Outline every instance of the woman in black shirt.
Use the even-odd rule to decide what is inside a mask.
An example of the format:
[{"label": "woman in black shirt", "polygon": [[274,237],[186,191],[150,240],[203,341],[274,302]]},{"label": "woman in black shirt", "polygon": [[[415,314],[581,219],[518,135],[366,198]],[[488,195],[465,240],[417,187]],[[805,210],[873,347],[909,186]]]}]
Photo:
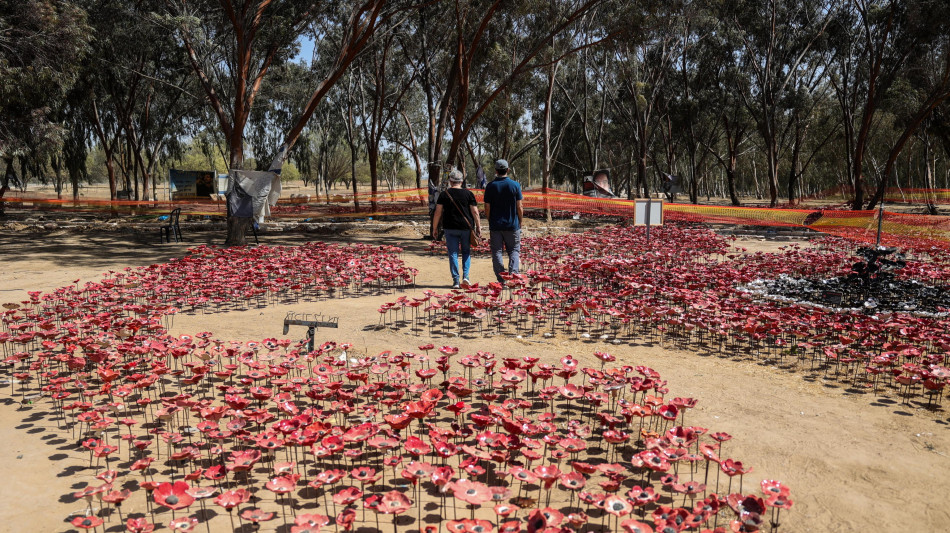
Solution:
[{"label": "woman in black shirt", "polygon": [[[437,228],[440,220],[442,220],[454,289],[469,287],[470,251],[470,233],[473,228],[477,235],[481,235],[480,218],[475,197],[470,191],[462,188],[462,174],[454,168],[449,174],[449,189],[439,196],[434,216],[433,228]],[[460,286],[460,280],[458,262],[459,249],[462,253],[462,280]],[[435,229],[432,238],[436,238]]]}]

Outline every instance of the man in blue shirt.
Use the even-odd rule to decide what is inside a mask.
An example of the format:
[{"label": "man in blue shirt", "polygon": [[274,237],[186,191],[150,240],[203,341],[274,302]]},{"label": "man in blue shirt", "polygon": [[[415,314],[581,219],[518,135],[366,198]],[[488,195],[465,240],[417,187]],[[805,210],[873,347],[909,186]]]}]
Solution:
[{"label": "man in blue shirt", "polygon": [[505,284],[500,274],[505,271],[503,261],[503,249],[507,252],[509,260],[507,272],[511,274],[518,274],[519,268],[522,218],[523,220],[522,194],[520,185],[508,176],[509,166],[506,160],[500,159],[495,162],[496,178],[486,186],[484,195],[485,215],[489,222],[490,238],[490,246],[494,271],[499,282]]}]

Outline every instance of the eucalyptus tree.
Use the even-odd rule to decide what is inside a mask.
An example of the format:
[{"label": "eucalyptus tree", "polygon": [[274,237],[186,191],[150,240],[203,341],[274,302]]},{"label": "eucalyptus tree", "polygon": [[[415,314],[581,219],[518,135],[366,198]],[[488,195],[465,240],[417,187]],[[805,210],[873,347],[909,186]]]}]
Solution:
[{"label": "eucalyptus tree", "polygon": [[931,34],[924,52],[914,56],[905,72],[905,90],[893,96],[895,100],[901,100],[901,108],[895,110],[899,134],[890,146],[876,192],[870,201],[868,208],[873,208],[881,201],[893,175],[898,158],[908,142],[932,115],[934,111],[950,100],[950,19],[950,7],[944,4],[928,12],[928,16],[936,17],[942,23],[938,26],[940,30]]},{"label": "eucalyptus tree", "polygon": [[697,96],[702,103],[702,114],[712,117],[718,125],[715,136],[704,141],[704,146],[721,167],[725,177],[725,189],[732,205],[741,205],[737,191],[740,156],[749,142],[749,134],[754,125],[738,89],[748,85],[747,73],[743,70],[738,52],[742,45],[737,28],[719,10],[724,7],[721,3],[709,2],[707,23],[712,27],[704,37],[697,68],[703,82]]},{"label": "eucalyptus tree", "polygon": [[828,78],[833,87],[840,111],[845,153],[846,170],[853,192],[851,203],[854,209],[863,209],[865,189],[867,185],[867,159],[877,136],[882,134],[880,113],[893,86],[901,82],[909,62],[930,53],[929,47],[941,31],[946,32],[946,3],[936,0],[845,0],[829,30],[836,53]]},{"label": "eucalyptus tree", "polygon": [[[285,62],[271,67],[268,83],[263,84],[250,113],[246,133],[245,142],[254,157],[255,170],[266,170],[282,141],[286,132],[293,126],[299,112],[306,104],[309,97],[312,69],[303,63]],[[302,154],[300,159],[307,159],[306,154]],[[305,152],[307,147],[301,147]]]},{"label": "eucalyptus tree", "polygon": [[[492,104],[506,93],[518,79],[546,63],[540,56],[554,37],[566,32],[575,31],[580,20],[595,7],[609,0],[558,0],[553,3],[553,9],[539,9],[533,2],[507,3],[500,0],[454,0],[454,23],[450,30],[451,53],[448,61],[444,62],[445,82],[435,129],[436,155],[442,155],[441,140],[443,132],[447,132],[451,139],[445,151],[445,166],[453,166],[458,163],[461,150],[469,134]],[[585,43],[577,48],[590,45]]]},{"label": "eucalyptus tree", "polygon": [[667,89],[669,78],[674,72],[674,63],[681,53],[682,41],[679,34],[680,12],[675,5],[658,8],[654,23],[633,37],[617,43],[613,50],[617,82],[619,86],[618,96],[612,103],[626,126],[628,135],[632,138],[634,146],[634,162],[636,169],[636,184],[628,188],[630,194],[649,193],[647,166],[656,132],[666,120],[671,94]]},{"label": "eucalyptus tree", "polygon": [[730,14],[739,30],[742,43],[742,67],[749,73],[748,86],[740,88],[744,103],[755,122],[766,161],[770,207],[777,205],[783,134],[787,129],[794,109],[788,109],[789,96],[797,90],[796,81],[802,77],[804,71],[821,69],[824,54],[816,53],[825,43],[825,33],[837,10],[837,0],[768,0],[764,2],[756,0],[732,0]]},{"label": "eucalyptus tree", "polygon": [[[702,7],[702,2],[696,1],[682,4],[677,27],[681,44],[675,48],[679,55],[672,62],[673,72],[669,80],[669,111],[668,122],[677,133],[686,152],[688,195],[692,203],[698,203],[699,186],[706,178],[706,161],[709,151],[704,149],[718,133],[720,122],[706,110],[710,109],[709,91],[715,69],[710,67],[710,63],[717,63],[728,58],[712,57],[707,53],[706,42],[712,39],[716,30],[716,18]],[[712,188],[707,185],[707,191]]]},{"label": "eucalyptus tree", "polygon": [[150,13],[142,4],[120,0],[76,0],[88,13],[92,36],[90,50],[81,63],[81,77],[74,90],[69,113],[80,113],[84,118],[88,130],[104,154],[111,198],[116,199],[119,170],[125,178],[125,189],[134,190],[134,198],[150,199],[154,188],[153,176],[165,146],[184,135],[184,118],[195,113],[197,100],[188,84],[190,75],[184,64],[185,58],[167,31],[149,20]]},{"label": "eucalyptus tree", "polygon": [[375,209],[375,196],[378,192],[380,156],[384,137],[393,121],[401,119],[399,114],[403,107],[403,100],[413,87],[416,73],[406,51],[402,45],[405,39],[399,37],[404,27],[395,27],[392,31],[382,36],[366,49],[364,53],[354,66],[356,70],[359,123],[369,167],[372,202]]},{"label": "eucalyptus tree", "polygon": [[581,50],[574,56],[558,62],[563,75],[553,77],[557,90],[551,101],[552,121],[560,125],[565,153],[556,158],[557,163],[578,173],[585,169],[589,171],[599,168],[605,136],[605,129],[611,109],[607,102],[613,102],[610,93],[615,92],[614,69],[609,68],[610,47],[606,46]]},{"label": "eucalyptus tree", "polygon": [[[535,127],[541,131],[541,155],[542,189],[547,190],[551,185],[554,164],[569,127],[573,126],[573,119],[583,110],[581,124],[583,129],[591,170],[597,168],[600,141],[602,137],[607,98],[601,97],[599,128],[594,128],[588,112],[591,103],[588,98],[591,85],[603,80],[603,76],[589,76],[588,60],[597,48],[584,45],[587,43],[602,43],[612,28],[603,21],[609,20],[610,6],[597,6],[578,21],[577,31],[553,36],[548,47],[542,54],[544,76],[542,104],[540,112],[541,119]],[[565,76],[559,76],[562,64],[567,60],[576,66],[574,80],[583,86],[583,92],[577,95],[565,89],[565,84],[559,80]],[[558,127],[554,126],[556,101],[556,96],[568,99],[570,110],[560,115]],[[547,8],[552,15],[557,12],[556,2],[550,2]],[[545,209],[547,219],[551,219],[550,209]],[[576,54],[568,54],[576,48]]]},{"label": "eucalyptus tree", "polygon": [[88,178],[88,170],[86,165],[88,153],[88,144],[90,135],[87,126],[79,113],[71,113],[66,122],[66,132],[62,148],[62,156],[63,164],[67,171],[72,189],[72,196],[75,201],[79,198],[80,181]]},{"label": "eucalyptus tree", "polygon": [[[297,40],[307,32],[322,46],[316,53],[328,57],[326,61],[314,62],[327,67],[311,79],[310,95],[286,133],[282,144],[288,153],[301,135],[320,104],[378,32],[385,32],[391,24],[417,5],[410,0],[350,0],[339,2],[322,2],[310,0],[165,0],[165,20],[174,25],[221,130],[227,140],[230,168],[242,169],[245,152],[245,131],[256,99],[272,68],[289,60],[297,52]],[[229,219],[228,244],[243,244],[245,231],[251,219],[235,220]]]},{"label": "eucalyptus tree", "polygon": [[[415,169],[415,185],[418,190],[422,188],[421,181],[423,173],[423,166],[422,159],[424,147],[421,138],[416,135],[417,131],[425,131],[426,120],[425,111],[420,100],[425,95],[420,90],[410,90],[406,96],[406,104],[399,111],[400,118],[391,123],[387,136],[391,141],[404,149],[412,158]],[[422,204],[426,203],[425,199],[421,198]]]},{"label": "eucalyptus tree", "polygon": [[[22,0],[0,3],[0,157],[7,167],[0,181],[0,199],[12,183],[16,183],[15,158],[25,154],[28,149],[50,154],[62,143],[63,125],[54,121],[51,112],[65,96],[77,77],[79,59],[85,54],[88,37],[88,29],[85,12],[71,2],[52,0]],[[3,205],[0,201],[0,215],[3,211]]]}]

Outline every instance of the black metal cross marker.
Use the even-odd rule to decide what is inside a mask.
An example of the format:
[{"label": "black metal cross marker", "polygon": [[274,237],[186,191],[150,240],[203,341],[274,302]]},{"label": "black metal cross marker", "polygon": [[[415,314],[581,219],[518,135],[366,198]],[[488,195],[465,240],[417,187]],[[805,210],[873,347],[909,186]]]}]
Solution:
[{"label": "black metal cross marker", "polygon": [[306,326],[308,329],[307,333],[308,343],[308,350],[312,352],[315,348],[314,344],[315,330],[320,327],[329,328],[338,328],[339,317],[333,317],[325,316],[319,313],[304,313],[288,312],[283,322],[283,334],[287,335],[289,331],[289,326]]}]

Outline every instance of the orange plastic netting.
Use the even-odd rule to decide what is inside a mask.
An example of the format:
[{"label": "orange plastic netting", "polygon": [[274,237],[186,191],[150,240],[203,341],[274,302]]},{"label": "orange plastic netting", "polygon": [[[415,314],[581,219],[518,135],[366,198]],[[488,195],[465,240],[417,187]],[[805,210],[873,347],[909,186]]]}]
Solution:
[{"label": "orange plastic netting", "polygon": [[[773,227],[805,228],[861,242],[876,242],[879,211],[849,211],[830,209],[784,209],[664,203],[664,220],[686,222]],[[419,215],[427,212],[427,190],[413,188],[373,193],[363,192],[356,195],[361,209],[353,209],[354,198],[353,194],[283,198],[273,210],[273,217],[317,220],[334,218],[345,219],[375,216]],[[159,215],[177,206],[190,215],[222,216],[226,213],[223,203],[208,200],[172,201],[117,201],[82,199],[77,201],[40,198],[12,197],[2,199],[8,207],[43,211],[50,210],[109,211],[141,216]],[[885,211],[882,228],[882,243],[901,246],[950,248],[950,217],[902,214]],[[558,212],[627,217],[633,217],[636,202],[631,200],[593,198],[561,191],[528,190],[523,193],[525,209],[549,209]],[[482,191],[473,190],[478,200],[482,202]]]},{"label": "orange plastic netting", "polygon": [[[885,203],[932,204],[950,204],[950,189],[926,188],[911,188],[889,187],[885,189],[883,199]],[[826,200],[834,200],[846,202],[853,198],[854,187],[848,186],[837,186],[814,194],[804,196],[801,201]],[[873,189],[865,189],[865,198],[871,198],[877,191]]]}]

